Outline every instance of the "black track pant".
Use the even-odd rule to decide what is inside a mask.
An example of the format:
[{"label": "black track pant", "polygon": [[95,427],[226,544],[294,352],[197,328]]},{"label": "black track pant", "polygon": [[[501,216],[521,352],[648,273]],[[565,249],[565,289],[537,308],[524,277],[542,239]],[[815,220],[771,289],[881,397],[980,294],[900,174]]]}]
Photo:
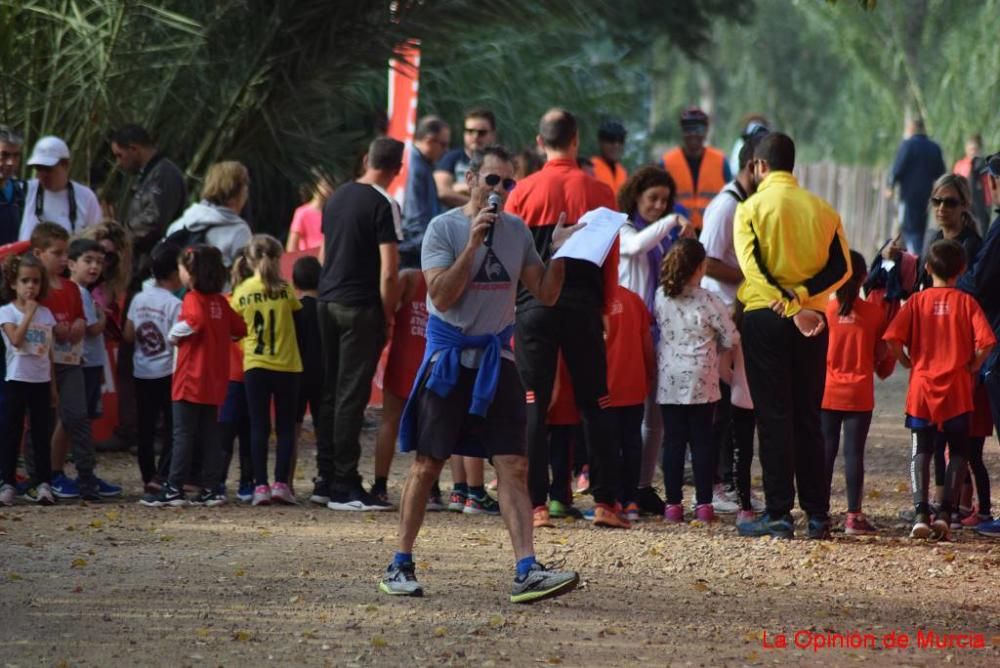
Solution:
[{"label": "black track pant", "polygon": [[620,446],[614,437],[605,408],[608,402],[606,358],[600,310],[583,310],[548,307],[537,307],[518,313],[515,337],[515,355],[518,369],[527,394],[527,431],[529,466],[529,490],[534,507],[544,505],[549,488],[549,447],[546,415],[552,397],[558,354],[561,350],[572,381],[574,393],[583,421],[585,439],[590,458],[591,484],[595,502],[614,505],[619,492],[620,460]]}]

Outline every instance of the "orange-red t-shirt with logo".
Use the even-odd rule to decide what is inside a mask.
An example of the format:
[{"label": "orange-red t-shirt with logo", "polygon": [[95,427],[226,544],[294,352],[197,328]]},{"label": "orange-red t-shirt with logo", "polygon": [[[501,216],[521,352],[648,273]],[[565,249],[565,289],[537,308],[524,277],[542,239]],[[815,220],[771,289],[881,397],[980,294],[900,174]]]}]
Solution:
[{"label": "orange-red t-shirt with logo", "polygon": [[874,377],[876,348],[885,329],[884,310],[878,305],[864,301],[859,297],[854,303],[851,313],[839,316],[840,301],[832,298],[826,308],[826,314],[829,330],[829,341],[826,368],[826,381],[822,407],[826,410],[866,412],[874,410]]},{"label": "orange-red t-shirt with logo", "polygon": [[405,398],[409,396],[425,352],[428,312],[426,304],[427,296],[427,287],[422,273],[416,272],[414,278],[416,282],[411,298],[403,302],[395,315],[391,342],[384,374],[384,389],[398,397]]},{"label": "orange-red t-shirt with logo", "polygon": [[954,288],[936,288],[932,287],[916,294],[909,299],[889,326],[884,336],[886,341],[896,341],[906,346],[912,365],[906,408],[908,415],[938,424],[973,410],[973,377],[968,369],[977,349],[984,349],[996,343],[996,339],[982,310],[973,297]]},{"label": "orange-red t-shirt with logo", "polygon": [[622,407],[643,404],[649,391],[648,380],[649,374],[643,352],[644,336],[651,336],[651,317],[642,298],[630,290],[618,285],[608,307],[608,331],[606,337],[607,367],[607,378],[611,407]]},{"label": "orange-red t-shirt with logo", "polygon": [[186,322],[195,333],[179,339],[176,348],[176,360],[172,386],[172,400],[219,406],[224,402],[230,374],[230,365],[232,340],[246,336],[247,332],[243,318],[231,308],[227,299],[219,294],[205,294],[190,289],[183,299],[178,322]]}]

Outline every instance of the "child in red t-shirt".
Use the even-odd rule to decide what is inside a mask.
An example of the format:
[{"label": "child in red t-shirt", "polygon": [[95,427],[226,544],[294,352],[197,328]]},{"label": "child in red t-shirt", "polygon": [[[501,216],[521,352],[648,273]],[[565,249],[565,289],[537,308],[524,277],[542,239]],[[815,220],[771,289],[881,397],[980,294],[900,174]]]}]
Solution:
[{"label": "child in red t-shirt", "polygon": [[836,299],[831,299],[826,309],[829,334],[825,387],[821,417],[825,445],[827,490],[831,488],[835,462],[839,451],[842,428],[844,436],[844,462],[848,507],[845,529],[847,535],[867,535],[875,533],[876,529],[868,520],[861,510],[864,482],[864,452],[874,407],[874,377],[876,369],[884,379],[892,369],[881,362],[888,357],[881,339],[886,327],[884,311],[880,306],[859,299],[859,291],[867,276],[866,260],[859,252],[851,251],[852,274],[850,279],[837,290]]},{"label": "child in red t-shirt", "polygon": [[[948,539],[951,514],[958,500],[959,490],[966,476],[970,419],[973,408],[973,378],[997,341],[980,307],[972,296],[955,289],[954,285],[966,262],[964,250],[957,241],[941,240],[932,244],[927,254],[926,269],[933,279],[933,285],[910,298],[890,325],[884,337],[893,353],[903,366],[912,369],[906,403],[906,424],[913,432],[911,479],[916,516],[910,536],[914,538]],[[940,511],[931,525],[928,498],[930,464],[938,437],[948,442],[950,456]]]},{"label": "child in red t-shirt", "polygon": [[217,420],[220,405],[225,401],[230,372],[231,341],[245,337],[248,332],[243,319],[231,308],[227,299],[221,294],[227,278],[220,250],[209,245],[197,245],[183,250],[178,262],[181,281],[189,289],[183,300],[178,322],[170,329],[170,339],[177,349],[172,388],[174,439],[170,473],[159,494],[144,496],[141,503],[148,506],[183,506],[189,503],[183,492],[183,485],[196,445],[201,443],[203,472],[202,481],[203,490],[194,503],[207,506],[220,506],[225,500],[219,493],[218,486],[222,479],[222,452]]},{"label": "child in red t-shirt", "polygon": [[620,442],[621,470],[621,490],[619,496],[627,521],[638,521],[640,512],[637,493],[642,455],[642,426],[645,399],[656,376],[656,363],[652,337],[652,318],[642,298],[619,284],[609,305],[606,340],[607,362],[607,376],[610,401],[607,411],[613,435]]},{"label": "child in red t-shirt", "polygon": [[[91,438],[91,429],[87,406],[82,358],[83,340],[86,333],[86,324],[81,295],[77,284],[61,277],[67,265],[69,234],[63,227],[52,223],[40,223],[33,231],[31,237],[31,251],[45,267],[49,282],[48,295],[40,303],[51,311],[57,323],[53,330],[53,345],[54,377],[58,393],[57,422],[52,438],[51,462],[52,466],[52,491],[57,498],[74,498],[78,496],[89,501],[100,501],[102,488],[120,494],[120,488],[99,480],[95,474],[96,458]],[[69,479],[62,471],[70,447],[78,476],[77,480]]]},{"label": "child in red t-shirt", "polygon": [[[403,408],[409,396],[424,354],[426,339],[425,332],[428,315],[426,304],[427,290],[422,271],[409,269],[400,272],[400,302],[395,314],[386,365],[383,377],[383,406],[381,423],[377,432],[374,469],[375,479],[370,494],[388,503],[387,481],[395,450]],[[440,510],[443,505],[438,501],[433,507]]]},{"label": "child in red t-shirt", "polygon": [[579,459],[581,471],[588,468],[588,458],[580,414],[576,401],[570,374],[561,353],[557,357],[557,367],[552,399],[546,414],[549,448],[549,466],[551,470],[551,479],[548,490],[549,505],[534,509],[533,518],[535,528],[554,527],[552,519],[568,518],[579,519],[584,515],[573,504],[572,476]]}]

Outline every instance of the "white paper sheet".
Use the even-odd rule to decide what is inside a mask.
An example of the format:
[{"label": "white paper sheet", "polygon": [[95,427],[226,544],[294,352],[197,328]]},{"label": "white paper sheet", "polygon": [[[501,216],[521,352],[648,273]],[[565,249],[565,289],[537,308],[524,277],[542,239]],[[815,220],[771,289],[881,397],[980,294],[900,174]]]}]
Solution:
[{"label": "white paper sheet", "polygon": [[555,254],[554,258],[569,258],[587,261],[602,266],[618,234],[619,228],[627,222],[627,216],[604,207],[586,212],[577,223],[587,223],[584,227],[573,234]]}]

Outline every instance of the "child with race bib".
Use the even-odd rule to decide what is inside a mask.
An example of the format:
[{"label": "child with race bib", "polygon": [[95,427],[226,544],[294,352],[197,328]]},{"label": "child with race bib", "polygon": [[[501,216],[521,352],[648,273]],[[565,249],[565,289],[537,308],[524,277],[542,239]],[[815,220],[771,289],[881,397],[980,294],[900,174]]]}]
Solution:
[{"label": "child with race bib", "polygon": [[56,321],[50,310],[38,302],[46,297],[49,285],[45,268],[34,255],[13,255],[3,263],[2,298],[12,300],[0,308],[0,330],[6,350],[5,400],[7,432],[0,446],[0,506],[12,506],[16,495],[15,473],[25,415],[29,416],[33,439],[35,465],[33,480],[25,498],[43,505],[52,505],[55,501],[50,485],[51,479],[50,455],[51,408],[55,400],[55,387],[52,383],[51,348]]},{"label": "child with race bib", "polygon": [[[243,341],[245,383],[251,428],[251,453],[253,461],[255,484],[252,505],[269,505],[272,501],[284,504],[297,503],[288,485],[294,446],[299,387],[302,365],[297,341],[293,314],[302,307],[290,284],[281,277],[280,262],[283,248],[276,238],[261,234],[253,236],[245,251],[246,258],[254,274],[233,290],[232,306],[243,318],[249,333]],[[272,399],[274,403],[277,446],[274,483],[268,486],[267,455],[271,428],[270,411]]]}]

